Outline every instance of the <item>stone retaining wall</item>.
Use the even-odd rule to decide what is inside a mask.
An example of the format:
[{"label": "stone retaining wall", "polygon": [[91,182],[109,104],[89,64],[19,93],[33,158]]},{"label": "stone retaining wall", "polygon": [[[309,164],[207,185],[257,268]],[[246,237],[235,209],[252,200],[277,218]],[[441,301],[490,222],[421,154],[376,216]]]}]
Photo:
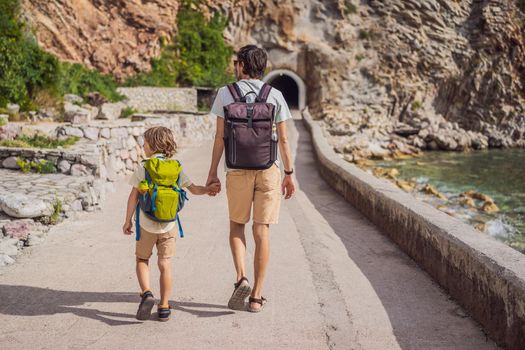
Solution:
[{"label": "stone retaining wall", "polygon": [[147,87],[136,87],[128,88],[123,87],[118,88],[118,92],[127,97],[126,104],[141,112],[158,111],[184,111],[193,112],[197,111],[197,90],[193,88],[169,88]]},{"label": "stone retaining wall", "polygon": [[511,349],[525,349],[525,256],[487,235],[480,234],[472,227],[444,213],[404,192],[385,180],[374,177],[340,158],[328,144],[320,128],[306,109],[303,114],[305,122],[311,133],[321,175],[324,179],[350,203],[356,207],[376,225],[425,270],[454,298],[458,301],[475,320],[479,322],[497,343]]},{"label": "stone retaining wall", "polygon": [[178,145],[183,147],[197,144],[205,140],[212,140],[214,136],[214,123],[210,115],[188,114],[178,114],[174,115],[145,116],[144,120],[133,122],[128,119],[121,119],[114,121],[93,121],[88,125],[74,125],[67,123],[58,125],[54,131],[56,136],[76,136],[82,139],[69,149],[25,149],[0,147],[0,167],[16,169],[16,158],[20,157],[32,161],[37,161],[43,159],[50,161],[55,165],[60,173],[75,175],[94,175],[102,179],[114,181],[121,175],[127,175],[133,170],[143,156],[140,140],[145,130],[153,126],[165,126],[173,130]]}]

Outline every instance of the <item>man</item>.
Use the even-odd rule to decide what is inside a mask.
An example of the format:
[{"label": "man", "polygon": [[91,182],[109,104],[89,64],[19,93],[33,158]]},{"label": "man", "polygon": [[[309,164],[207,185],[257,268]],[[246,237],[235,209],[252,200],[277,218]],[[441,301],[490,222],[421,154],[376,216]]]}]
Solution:
[{"label": "man", "polygon": [[[277,128],[278,144],[285,175],[281,185],[281,174],[278,161],[266,170],[249,170],[229,169],[224,165],[227,173],[226,184],[230,223],[230,233],[229,240],[237,277],[233,292],[228,305],[231,309],[240,309],[244,307],[245,300],[249,295],[248,311],[260,312],[267,300],[261,295],[269,257],[269,225],[277,223],[279,214],[281,194],[287,199],[291,198],[295,191],[295,185],[292,176],[293,170],[285,120],[291,119],[291,114],[281,92],[272,87],[266,101],[275,106],[275,121]],[[234,62],[235,73],[239,89],[249,103],[253,102],[265,83],[261,79],[266,69],[267,55],[264,50],[253,45],[249,45],[241,48],[237,53],[237,58]],[[234,98],[227,87],[221,87],[216,97],[211,112],[217,116],[217,123],[215,139],[207,184],[220,182],[216,172],[224,150],[224,138],[225,120],[224,107],[234,102]],[[255,242],[254,271],[254,284],[252,290],[246,277],[245,260],[246,247],[245,226],[250,219],[253,205],[253,234]]]}]

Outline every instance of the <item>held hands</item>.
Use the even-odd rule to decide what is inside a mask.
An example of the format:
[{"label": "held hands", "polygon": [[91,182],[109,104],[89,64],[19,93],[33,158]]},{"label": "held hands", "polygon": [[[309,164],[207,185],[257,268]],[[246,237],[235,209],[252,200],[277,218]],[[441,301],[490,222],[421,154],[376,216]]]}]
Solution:
[{"label": "held hands", "polygon": [[131,221],[126,221],[128,222],[125,222],[122,228],[124,236],[125,235],[131,235],[133,231],[132,232],[132,227],[133,225]]},{"label": "held hands", "polygon": [[208,177],[206,184],[206,187],[209,188],[208,195],[211,196],[216,196],[221,190],[221,184],[220,180],[217,175],[211,174]]},{"label": "held hands", "polygon": [[295,191],[295,185],[292,176],[288,175],[286,175],[283,180],[282,185],[282,193],[285,197],[285,199],[289,199],[294,195]]},{"label": "held hands", "polygon": [[220,182],[215,182],[206,186],[207,195],[214,196],[221,191],[221,186]]}]

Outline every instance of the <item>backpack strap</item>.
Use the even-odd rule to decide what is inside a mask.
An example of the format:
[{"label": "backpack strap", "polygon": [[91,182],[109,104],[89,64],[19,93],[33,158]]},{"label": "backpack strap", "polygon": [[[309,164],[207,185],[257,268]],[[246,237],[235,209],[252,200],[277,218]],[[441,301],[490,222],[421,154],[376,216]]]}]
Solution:
[{"label": "backpack strap", "polygon": [[136,241],[139,241],[140,239],[140,205],[138,202],[137,204],[135,217],[136,221]]},{"label": "backpack strap", "polygon": [[266,102],[272,88],[272,86],[266,83],[264,83],[256,100],[258,102]]},{"label": "backpack strap", "polygon": [[243,96],[241,91],[239,87],[236,83],[232,83],[234,84],[228,84],[227,87],[235,102],[245,102],[245,98]]}]

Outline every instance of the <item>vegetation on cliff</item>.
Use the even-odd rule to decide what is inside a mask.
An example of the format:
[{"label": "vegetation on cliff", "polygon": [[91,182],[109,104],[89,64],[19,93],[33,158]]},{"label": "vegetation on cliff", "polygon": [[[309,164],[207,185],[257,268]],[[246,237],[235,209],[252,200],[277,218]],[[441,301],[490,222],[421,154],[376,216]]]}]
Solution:
[{"label": "vegetation on cliff", "polygon": [[188,86],[206,86],[217,87],[232,80],[232,75],[226,72],[234,49],[225,43],[223,33],[227,23],[227,19],[219,13],[215,13],[209,20],[199,11],[193,7],[198,2],[189,0],[182,3],[177,16],[177,34],[172,43],[166,38],[162,38],[162,51],[161,56],[152,60],[152,71],[145,73],[139,74],[131,78],[125,84],[129,86],[136,86],[140,85],[169,87],[181,85]]},{"label": "vegetation on cliff", "polygon": [[[47,103],[60,100],[64,94],[71,93],[85,97],[89,92],[97,91],[111,101],[117,101],[123,98],[117,91],[118,83],[112,76],[103,74],[96,70],[91,70],[82,65],[59,61],[56,57],[40,48],[31,31],[21,17],[20,0],[1,0],[0,5],[0,108],[9,103],[19,104],[23,110],[30,110]],[[182,3],[177,16],[177,34],[174,39],[160,38],[163,44],[161,56],[152,60],[152,70],[129,78],[124,84],[128,86],[144,85],[149,86],[218,86],[231,80],[231,74],[225,73],[234,50],[224,42],[223,34],[226,24],[226,18],[217,12],[208,20],[195,6],[199,1],[187,0]]]}]

